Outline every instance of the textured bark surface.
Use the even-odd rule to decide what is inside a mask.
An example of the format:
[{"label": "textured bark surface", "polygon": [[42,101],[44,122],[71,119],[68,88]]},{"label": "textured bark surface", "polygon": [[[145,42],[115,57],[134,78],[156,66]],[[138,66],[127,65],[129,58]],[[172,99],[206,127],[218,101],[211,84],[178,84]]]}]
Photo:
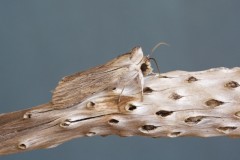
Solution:
[{"label": "textured bark surface", "polygon": [[[236,137],[240,136],[240,68],[226,69],[228,68],[219,68],[196,72],[175,71],[163,74],[160,76],[154,74],[144,78],[144,90],[143,101],[141,101],[141,96],[137,85],[126,86],[121,95],[122,88],[118,88],[111,90],[104,91],[89,97],[81,103],[70,108],[56,110],[52,106],[52,102],[28,109],[11,113],[0,114],[0,155],[8,154],[37,149],[54,147],[64,142],[74,138],[85,136],[94,136],[99,135],[103,136],[115,134],[121,136],[136,136],[134,135],[153,137],[168,137],[191,136],[207,137],[218,136],[229,136]],[[118,103],[119,96],[121,93],[120,102]]]}]

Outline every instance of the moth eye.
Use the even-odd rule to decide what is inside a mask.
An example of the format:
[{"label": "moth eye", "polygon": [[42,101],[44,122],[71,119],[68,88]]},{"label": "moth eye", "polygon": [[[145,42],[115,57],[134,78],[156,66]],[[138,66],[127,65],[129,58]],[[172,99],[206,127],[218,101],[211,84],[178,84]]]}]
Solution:
[{"label": "moth eye", "polygon": [[140,67],[141,70],[143,75],[146,76],[151,73],[152,73],[152,69],[150,63],[146,62],[144,63],[142,63]]},{"label": "moth eye", "polygon": [[148,68],[148,65],[145,63],[143,63],[140,68],[141,68],[142,73],[143,72],[146,72]]}]

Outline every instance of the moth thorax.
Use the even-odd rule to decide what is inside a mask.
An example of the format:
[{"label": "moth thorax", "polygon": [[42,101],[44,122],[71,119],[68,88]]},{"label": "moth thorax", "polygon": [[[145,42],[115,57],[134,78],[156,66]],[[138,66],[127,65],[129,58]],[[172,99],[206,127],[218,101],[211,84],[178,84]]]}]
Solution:
[{"label": "moth thorax", "polygon": [[145,62],[141,64],[140,68],[144,76],[146,76],[151,73],[152,73],[152,69],[151,64],[149,61],[145,61]]}]

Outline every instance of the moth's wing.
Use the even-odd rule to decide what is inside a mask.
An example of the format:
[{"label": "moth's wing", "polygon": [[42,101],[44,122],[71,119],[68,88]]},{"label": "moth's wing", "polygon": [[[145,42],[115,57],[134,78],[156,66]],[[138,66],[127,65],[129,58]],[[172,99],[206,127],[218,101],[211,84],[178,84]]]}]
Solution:
[{"label": "moth's wing", "polygon": [[120,77],[121,77],[129,72],[129,67],[127,66],[120,66],[122,67],[116,66],[117,67],[111,66],[111,67],[103,65],[104,66],[97,67],[65,77],[61,80],[55,90],[53,91],[52,102],[55,108],[66,108],[79,103],[89,96],[95,93],[97,93],[103,90],[112,86],[118,82]]}]

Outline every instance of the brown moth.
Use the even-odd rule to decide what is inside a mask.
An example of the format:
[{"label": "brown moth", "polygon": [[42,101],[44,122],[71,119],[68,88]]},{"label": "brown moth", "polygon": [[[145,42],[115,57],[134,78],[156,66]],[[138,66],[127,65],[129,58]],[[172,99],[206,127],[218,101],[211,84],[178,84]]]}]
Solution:
[{"label": "brown moth", "polygon": [[89,96],[102,91],[109,88],[113,88],[120,84],[123,86],[133,83],[137,83],[133,80],[137,80],[142,92],[143,92],[143,77],[151,73],[152,71],[151,65],[149,61],[149,56],[144,56],[141,47],[134,47],[130,52],[123,54],[112,60],[103,65],[92,68],[88,70],[64,77],[58,84],[58,85],[53,92],[52,101],[54,108],[59,109],[70,107],[80,103],[84,100]]}]

